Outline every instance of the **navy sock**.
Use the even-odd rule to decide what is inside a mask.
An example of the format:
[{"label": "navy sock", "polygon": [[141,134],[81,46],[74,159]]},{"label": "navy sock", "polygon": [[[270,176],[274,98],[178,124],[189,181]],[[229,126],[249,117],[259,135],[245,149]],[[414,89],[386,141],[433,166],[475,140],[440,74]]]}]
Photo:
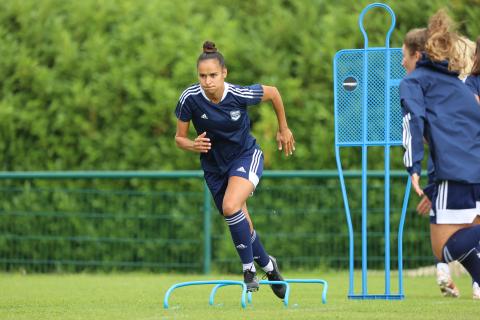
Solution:
[{"label": "navy sock", "polygon": [[240,210],[234,214],[225,218],[225,220],[229,226],[230,232],[235,246],[242,262],[244,266],[244,270],[249,266],[247,265],[253,266],[253,255],[251,242],[250,227],[248,222],[244,213]]},{"label": "navy sock", "polygon": [[251,240],[253,255],[255,260],[258,264],[262,268],[266,266],[270,262],[270,258],[263,246],[258,235],[254,229],[253,232],[251,236]]},{"label": "navy sock", "polygon": [[480,225],[469,227],[460,230],[453,234],[448,240],[443,249],[443,257],[444,261],[449,262],[456,260],[462,264],[469,273],[474,281],[480,284]]}]

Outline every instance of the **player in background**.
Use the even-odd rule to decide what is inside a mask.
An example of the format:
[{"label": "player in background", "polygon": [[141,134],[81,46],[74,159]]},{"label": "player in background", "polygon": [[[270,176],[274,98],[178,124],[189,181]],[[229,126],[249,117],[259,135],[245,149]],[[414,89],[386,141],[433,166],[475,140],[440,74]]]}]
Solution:
[{"label": "player in background", "polygon": [[475,98],[468,89],[458,78],[463,65],[464,56],[458,45],[462,38],[454,31],[452,22],[444,11],[439,11],[430,20],[426,35],[425,52],[413,62],[415,52],[410,51],[407,45],[403,46],[404,66],[414,64],[415,68],[402,80],[400,87],[400,96],[404,118],[404,146],[406,150],[404,157],[405,166],[412,177],[412,184],[418,195],[423,196],[424,192],[420,187],[419,182],[424,149],[423,145],[424,139],[428,143],[435,172],[435,183],[432,194],[431,226],[430,230],[433,251],[436,258],[443,262],[459,261],[472,276],[473,284],[473,297],[480,300],[480,289],[478,285],[480,281],[480,227],[474,224],[479,220],[480,208],[480,165],[480,141],[476,138],[480,133],[480,112],[477,111]]},{"label": "player in background", "polygon": [[[417,61],[419,61],[425,49],[425,44],[427,36],[427,28],[416,28],[411,30],[405,35],[402,49],[404,53],[402,61],[402,64],[405,69],[407,74],[410,74],[415,69]],[[446,297],[459,297],[459,290],[453,281],[450,272],[449,264],[436,260],[436,272],[437,284],[438,284],[442,294]],[[435,181],[435,174],[433,164],[430,157],[428,157],[428,185],[423,189],[424,193],[417,206],[417,211],[420,215],[425,216],[429,214],[431,209],[431,202]]]}]

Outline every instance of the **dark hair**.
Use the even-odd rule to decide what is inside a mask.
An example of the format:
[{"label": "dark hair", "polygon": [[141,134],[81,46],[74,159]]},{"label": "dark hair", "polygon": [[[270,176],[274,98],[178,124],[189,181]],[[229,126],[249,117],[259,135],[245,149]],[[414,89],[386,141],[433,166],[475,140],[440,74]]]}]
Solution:
[{"label": "dark hair", "polygon": [[421,52],[425,51],[425,45],[427,37],[427,29],[425,28],[416,28],[411,30],[405,35],[404,44],[405,46],[411,54],[415,54],[417,52]]},{"label": "dark hair", "polygon": [[476,48],[474,58],[474,63],[471,72],[472,75],[480,75],[480,36],[479,36],[476,41]]},{"label": "dark hair", "polygon": [[205,41],[203,45],[203,51],[200,55],[197,60],[197,68],[199,64],[202,61],[209,59],[216,59],[219,63],[222,68],[226,67],[225,66],[225,61],[223,55],[219,52],[218,51],[214,43],[210,41]]}]

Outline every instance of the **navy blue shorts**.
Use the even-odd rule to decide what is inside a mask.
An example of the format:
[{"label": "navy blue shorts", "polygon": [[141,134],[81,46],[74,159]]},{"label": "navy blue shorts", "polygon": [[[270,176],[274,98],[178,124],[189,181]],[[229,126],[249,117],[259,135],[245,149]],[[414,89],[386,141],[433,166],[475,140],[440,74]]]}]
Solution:
[{"label": "navy blue shorts", "polygon": [[435,185],[432,196],[432,208],[430,212],[430,222],[433,224],[465,224],[472,223],[476,216],[480,214],[480,184],[469,184],[445,180]]},{"label": "navy blue shorts", "polygon": [[221,174],[210,172],[205,172],[204,177],[208,187],[214,199],[215,204],[221,215],[223,215],[222,205],[229,178],[232,176],[237,176],[242,177],[250,181],[256,189],[263,172],[263,165],[264,159],[262,151],[259,149],[255,148],[250,152],[246,153],[240,157],[232,161],[230,168],[226,173]]}]

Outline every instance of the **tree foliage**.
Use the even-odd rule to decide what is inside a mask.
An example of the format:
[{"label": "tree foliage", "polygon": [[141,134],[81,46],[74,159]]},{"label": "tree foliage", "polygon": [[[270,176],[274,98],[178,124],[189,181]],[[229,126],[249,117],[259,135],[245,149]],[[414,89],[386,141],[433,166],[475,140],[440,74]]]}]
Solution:
[{"label": "tree foliage", "polygon": [[[292,1],[271,0],[243,1],[226,0],[219,2],[211,0],[185,1],[113,1],[7,0],[0,3],[0,152],[0,169],[10,171],[19,170],[146,169],[169,170],[198,168],[197,155],[177,150],[173,140],[176,123],[173,111],[181,91],[196,80],[195,62],[205,39],[213,40],[225,55],[229,72],[228,81],[241,84],[261,83],[278,86],[283,97],[290,125],[298,143],[296,156],[287,161],[276,151],[274,138],[277,125],[273,109],[266,103],[251,109],[253,131],[264,150],[267,169],[313,169],[334,168],[333,153],[333,123],[332,60],[336,51],[345,48],[360,48],[364,43],[357,24],[358,15],[368,1],[328,1],[324,0]],[[400,46],[403,34],[410,28],[426,25],[429,15],[447,2],[432,1],[387,2],[397,14],[397,27],[393,35],[392,46]],[[449,3],[452,14],[460,24],[461,30],[473,39],[480,32],[475,19],[480,11],[477,0],[457,1]],[[371,45],[382,45],[390,20],[385,13],[376,9],[367,15],[366,26]]]}]

